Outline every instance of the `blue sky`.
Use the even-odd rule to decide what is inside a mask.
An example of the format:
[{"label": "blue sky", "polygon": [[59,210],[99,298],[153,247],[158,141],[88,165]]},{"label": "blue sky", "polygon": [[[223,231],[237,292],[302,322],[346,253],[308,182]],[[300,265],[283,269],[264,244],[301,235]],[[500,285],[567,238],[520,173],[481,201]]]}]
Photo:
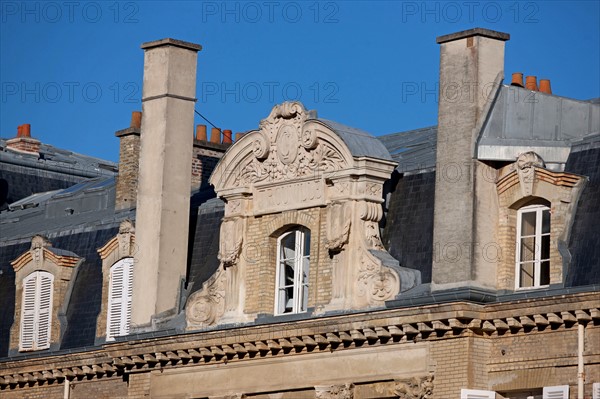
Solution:
[{"label": "blue sky", "polygon": [[[379,135],[436,124],[439,50],[435,37],[479,26],[512,34],[506,45],[505,76],[516,71],[551,79],[554,94],[581,99],[600,98],[600,1],[501,1],[395,1],[373,2],[343,1],[253,1],[241,2],[203,1],[43,2],[2,1],[0,11],[0,137],[14,137],[19,124],[31,123],[33,136],[51,145],[115,161],[118,157],[118,141],[113,132],[129,126],[131,111],[141,110],[141,88],[143,69],[141,43],[168,37],[199,43],[204,47],[198,56],[197,110],[218,126],[235,132],[255,129],[276,102],[298,99],[321,116]],[[204,122],[196,115],[196,123]]]}]

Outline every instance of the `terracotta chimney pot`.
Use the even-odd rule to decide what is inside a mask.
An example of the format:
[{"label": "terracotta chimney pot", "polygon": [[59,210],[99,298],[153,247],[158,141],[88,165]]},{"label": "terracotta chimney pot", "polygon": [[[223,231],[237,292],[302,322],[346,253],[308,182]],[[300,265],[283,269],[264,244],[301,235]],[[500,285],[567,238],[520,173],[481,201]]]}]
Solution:
[{"label": "terracotta chimney pot", "polygon": [[526,82],[525,86],[528,90],[537,91],[538,91],[537,82],[537,77],[535,76],[527,76],[526,78]]},{"label": "terracotta chimney pot", "polygon": [[17,137],[22,137],[22,131],[23,125],[19,125],[17,129]]},{"label": "terracotta chimney pot", "polygon": [[522,88],[524,87],[523,82],[523,73],[518,73],[518,72],[512,74],[512,80],[511,85],[513,86],[517,86]]},{"label": "terracotta chimney pot", "polygon": [[548,94],[552,94],[551,86],[550,81],[549,79],[540,79],[540,82],[539,91]]},{"label": "terracotta chimney pot", "polygon": [[211,132],[210,142],[215,143],[221,143],[221,132],[219,128],[212,127]]},{"label": "terracotta chimney pot", "polygon": [[230,130],[223,130],[223,139],[222,143],[225,144],[231,144],[232,142],[232,131]]},{"label": "terracotta chimney pot", "polygon": [[130,126],[131,127],[139,129],[141,129],[142,112],[138,111],[133,111],[132,114]]},{"label": "terracotta chimney pot", "polygon": [[239,132],[235,134],[235,140],[236,142],[240,140],[244,135],[244,133],[240,132]]},{"label": "terracotta chimney pot", "polygon": [[196,135],[195,139],[198,140],[203,141],[207,141],[207,127],[206,125],[198,124],[196,127]]},{"label": "terracotta chimney pot", "polygon": [[29,124],[24,124],[22,125],[22,129],[21,136],[24,137],[31,137],[31,132],[30,134],[31,129],[31,125]]}]

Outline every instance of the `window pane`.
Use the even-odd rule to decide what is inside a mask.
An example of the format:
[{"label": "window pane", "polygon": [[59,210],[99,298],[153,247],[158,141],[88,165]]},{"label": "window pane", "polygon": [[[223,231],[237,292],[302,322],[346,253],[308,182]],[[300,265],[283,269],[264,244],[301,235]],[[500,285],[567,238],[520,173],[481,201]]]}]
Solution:
[{"label": "window pane", "polygon": [[281,241],[281,251],[280,255],[281,259],[294,259],[295,255],[295,235],[292,231],[292,233],[286,235]]},{"label": "window pane", "polygon": [[535,235],[536,217],[536,212],[525,212],[523,213],[522,213],[521,236]]},{"label": "window pane", "polygon": [[522,238],[521,241],[521,257],[520,261],[522,262],[526,261],[530,261],[534,260],[535,252],[535,238],[533,237],[530,237],[526,238]]},{"label": "window pane", "polygon": [[542,211],[542,234],[550,233],[550,211],[551,210],[547,209]]},{"label": "window pane", "polygon": [[306,230],[303,231],[304,235],[304,251],[303,256],[308,256],[310,253],[310,231]]},{"label": "window pane", "polygon": [[289,286],[293,286],[294,282],[294,260],[293,259],[289,260],[281,261],[280,279],[279,283],[280,287]]},{"label": "window pane", "polygon": [[299,311],[301,311],[302,312],[307,310],[308,294],[308,286],[304,285],[302,286],[302,290],[301,301]]},{"label": "window pane", "polygon": [[550,235],[546,235],[541,237],[541,260],[549,259],[550,255],[549,253],[550,251]]},{"label": "window pane", "polygon": [[278,313],[281,314],[286,312],[286,305],[288,302],[287,292],[286,289],[279,289],[278,292]]},{"label": "window pane", "polygon": [[532,287],[534,284],[534,262],[529,262],[520,265],[520,287]]},{"label": "window pane", "polygon": [[550,266],[549,261],[542,261],[540,267],[540,285],[549,285],[550,283]]}]

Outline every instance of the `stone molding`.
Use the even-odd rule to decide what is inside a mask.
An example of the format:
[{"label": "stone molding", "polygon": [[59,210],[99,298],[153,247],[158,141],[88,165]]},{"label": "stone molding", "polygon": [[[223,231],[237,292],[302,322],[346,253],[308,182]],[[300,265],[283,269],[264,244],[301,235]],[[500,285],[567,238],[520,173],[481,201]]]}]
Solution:
[{"label": "stone molding", "polygon": [[60,267],[67,267],[72,268],[76,266],[80,259],[78,256],[56,254],[50,250],[51,244],[44,236],[37,235],[32,238],[31,249],[23,254],[13,261],[11,263],[15,272],[16,273],[20,272],[23,267],[31,263],[33,263],[36,269],[44,269],[43,265],[46,260]]},{"label": "stone molding", "polygon": [[[357,347],[435,340],[472,334],[494,337],[506,334],[534,334],[547,328],[575,328],[579,324],[597,326],[600,322],[600,309],[597,305],[597,293],[574,294],[567,298],[548,298],[483,306],[463,302],[451,304],[430,306],[427,311],[411,309],[398,309],[378,312],[375,319],[372,312],[336,317],[336,323],[322,319],[298,321],[292,330],[282,328],[266,329],[264,325],[230,330],[204,332],[159,338],[147,338],[103,345],[102,350],[3,362],[0,377],[0,387],[13,389],[27,385],[40,384],[55,380],[110,377],[128,372],[138,372],[161,368],[235,361],[250,361],[267,357],[347,350]],[[311,328],[317,332],[303,334]]]}]

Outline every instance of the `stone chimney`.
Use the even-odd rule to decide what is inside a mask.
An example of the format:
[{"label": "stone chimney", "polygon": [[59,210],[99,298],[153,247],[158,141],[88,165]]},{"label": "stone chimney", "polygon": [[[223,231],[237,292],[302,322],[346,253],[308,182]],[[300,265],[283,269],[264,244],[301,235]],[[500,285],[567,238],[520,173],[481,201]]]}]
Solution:
[{"label": "stone chimney", "polygon": [[486,115],[486,109],[503,77],[505,41],[509,40],[509,34],[478,28],[438,37],[437,42],[440,46],[440,85],[438,119],[435,202],[434,213],[434,255],[432,275],[432,291],[467,286],[492,287],[495,283],[495,265],[483,262],[481,258],[482,247],[494,238],[494,193],[489,176],[494,176],[495,170],[475,159],[475,148],[479,130]]},{"label": "stone chimney", "polygon": [[142,113],[135,110],[132,114],[131,123],[129,128],[117,131],[114,135],[120,139],[119,172],[116,181],[116,192],[115,209],[129,209],[136,206],[138,179],[139,161],[140,141]]},{"label": "stone chimney", "polygon": [[29,153],[34,154],[39,154],[40,146],[40,141],[31,137],[31,124],[25,124],[18,126],[17,135],[15,138],[7,140],[6,144],[8,148],[21,152]]},{"label": "stone chimney", "polygon": [[191,172],[193,140],[197,53],[202,49],[200,45],[171,39],[164,39],[143,44],[144,54],[144,71],[142,101],[143,107],[142,120],[143,132],[141,136],[136,221],[136,239],[138,247],[135,256],[132,307],[132,331],[137,332],[156,330],[156,324],[167,320],[178,313],[180,290],[186,273],[188,242]]}]

